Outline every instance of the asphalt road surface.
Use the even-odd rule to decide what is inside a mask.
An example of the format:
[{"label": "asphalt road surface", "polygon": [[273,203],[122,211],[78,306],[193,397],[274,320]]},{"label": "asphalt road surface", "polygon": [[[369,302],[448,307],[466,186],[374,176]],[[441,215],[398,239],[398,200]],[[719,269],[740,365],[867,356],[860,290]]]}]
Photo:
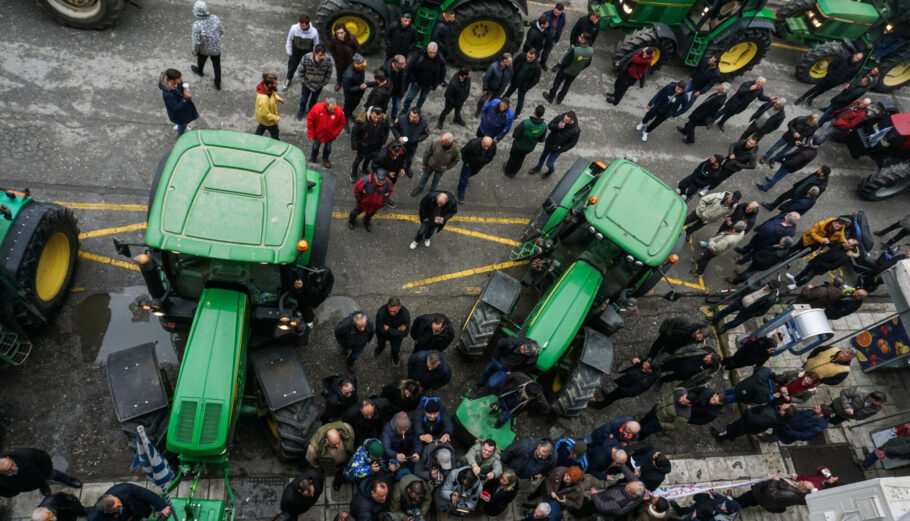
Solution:
[{"label": "asphalt road surface", "polygon": [[[159,340],[159,354],[173,377],[177,355],[167,336],[134,305],[142,293],[140,274],[113,251],[111,237],[141,242],[150,182],[155,166],[176,140],[156,85],[160,71],[172,66],[184,71],[202,118],[191,127],[253,131],[254,88],[264,70],[281,75],[286,68],[285,35],[300,13],[315,11],[315,1],[213,0],[208,6],[224,21],[223,90],[215,91],[209,75],[201,79],[190,72],[191,0],[143,0],[141,9],[128,5],[114,30],[89,32],[60,27],[27,2],[2,11],[0,23],[0,186],[31,189],[36,198],[64,202],[74,207],[83,233],[79,268],[65,311],[37,342],[25,366],[5,370],[0,381],[1,447],[40,446],[55,454],[56,466],[84,477],[109,478],[125,475],[131,458],[113,413],[103,365],[105,353],[147,341]],[[500,174],[508,146],[471,183],[458,217],[469,217],[434,238],[432,247],[409,250],[418,200],[407,195],[416,179],[399,181],[395,198],[400,208],[383,210],[371,233],[347,230],[343,218],[354,202],[348,177],[350,143],[345,133],[331,154],[339,179],[328,260],[336,275],[335,294],[320,310],[311,344],[300,349],[311,382],[345,369],[330,330],[344,314],[358,308],[372,313],[391,295],[400,296],[413,315],[443,311],[459,328],[492,266],[506,262],[523,225],[560,177],[544,180],[521,173],[513,180]],[[629,155],[672,186],[710,153],[723,152],[745,127],[748,112],[729,121],[726,132],[699,130],[695,146],[683,145],[669,120],[644,143],[634,128],[645,111],[646,102],[661,85],[689,76],[685,69],[672,64],[659,71],[645,89],[632,88],[620,108],[605,105],[603,94],[611,89],[614,77],[608,58],[620,32],[602,33],[596,44],[594,64],[576,82],[562,106],[547,105],[547,119],[566,109],[578,112],[582,134],[578,146],[558,160],[559,175],[578,157],[607,161]],[[733,271],[730,258],[715,259],[702,280],[689,272],[693,265],[687,253],[669,275],[688,296],[672,304],[656,295],[642,298],[638,313],[626,315],[626,329],[614,337],[618,368],[647,350],[660,320],[670,314],[697,315],[705,293],[726,286],[720,277]],[[875,167],[870,160],[852,160],[840,144],[828,143],[817,160],[835,169],[830,186],[801,229],[820,219],[864,209],[877,227],[905,214],[907,194],[874,205],[857,199],[856,182]],[[236,473],[274,473],[282,469],[265,442],[266,431],[260,419],[242,418],[231,450]],[[655,392],[570,421],[542,422],[519,420],[520,434],[547,435],[551,426],[579,436],[612,416],[644,414],[655,401]],[[747,77],[767,76],[766,92],[793,100],[807,87],[793,78],[797,50],[778,45]],[[671,453],[705,455],[719,453],[705,428],[695,428],[651,441]],[[382,384],[404,375],[406,367],[392,368],[388,358],[374,359],[368,350],[358,367],[362,395],[378,392]],[[456,379],[442,394],[452,409],[484,364],[466,361],[449,349]],[[281,138],[306,149],[305,125],[293,119],[300,83],[294,82],[282,111]],[[772,172],[761,166],[737,175],[723,187],[743,190],[744,200],[761,199],[753,181]],[[550,71],[528,97],[525,115],[543,99],[540,91],[554,79]],[[433,122],[441,109],[442,91],[432,93],[423,109]],[[475,120],[469,116],[469,128],[448,127],[462,143],[473,137]],[[748,439],[722,446],[725,453],[754,451]],[[226,224],[245,217],[228,209],[214,217]],[[454,191],[458,171],[445,174],[441,187]],[[570,24],[580,15],[584,2],[570,1]],[[787,106],[788,117],[808,113],[806,108]],[[367,56],[370,71],[379,65],[381,56]],[[533,15],[549,5],[530,1]],[[519,278],[523,266],[505,268]],[[475,74],[473,93],[479,93],[480,76]],[[654,290],[659,295],[669,289],[664,282]],[[910,106],[905,92],[897,102]],[[695,237],[708,239],[707,227]],[[565,39],[553,54],[563,51]]]}]

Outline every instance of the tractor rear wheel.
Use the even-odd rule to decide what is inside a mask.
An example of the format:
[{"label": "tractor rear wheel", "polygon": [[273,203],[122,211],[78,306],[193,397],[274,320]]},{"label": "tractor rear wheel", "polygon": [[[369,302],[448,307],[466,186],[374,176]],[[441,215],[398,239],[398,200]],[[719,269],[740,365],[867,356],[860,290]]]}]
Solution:
[{"label": "tractor rear wheel", "polygon": [[658,69],[671,60],[676,51],[676,42],[667,38],[661,38],[654,28],[649,27],[647,28],[639,29],[627,35],[617,43],[614,49],[613,60],[614,69],[616,68],[615,64],[620,61],[623,57],[634,51],[643,47],[651,47],[656,49],[652,58],[652,68]]},{"label": "tractor rear wheel", "polygon": [[382,16],[374,10],[359,3],[354,3],[348,0],[323,0],[320,4],[315,15],[314,24],[322,35],[332,35],[336,24],[340,23],[344,24],[349,32],[356,37],[360,45],[360,54],[368,54],[377,50],[382,42],[386,29],[385,22]]},{"label": "tractor rear wheel", "polygon": [[124,2],[120,0],[35,0],[38,6],[61,24],[80,29],[91,29],[98,30],[105,29],[113,25],[120,16]]},{"label": "tractor rear wheel", "polygon": [[598,370],[585,364],[576,361],[567,381],[563,382],[563,386],[557,393],[553,408],[558,415],[565,417],[578,416],[587,406],[589,401],[594,397],[595,391],[599,387],[602,373]]},{"label": "tractor rear wheel", "polygon": [[878,67],[880,72],[880,80],[873,85],[872,90],[881,93],[888,93],[897,90],[910,83],[910,52],[904,50],[904,52],[893,54],[882,60]]},{"label": "tractor rear wheel", "polygon": [[810,9],[815,6],[816,0],[790,0],[788,3],[780,7],[775,13],[776,23],[775,25],[778,27],[778,32],[782,32],[780,29],[781,25],[786,23],[785,20],[792,17],[801,15]]},{"label": "tractor rear wheel", "polygon": [[743,74],[759,63],[771,48],[772,42],[772,33],[769,29],[752,28],[738,31],[734,36],[724,41],[712,44],[705,55],[709,56],[713,54],[719,57],[718,68],[723,79],[728,79]]},{"label": "tractor rear wheel", "polygon": [[860,198],[869,201],[880,201],[894,196],[906,189],[910,186],[910,162],[905,162],[886,167],[881,169],[878,173],[868,176],[861,181],[857,189]]},{"label": "tractor rear wheel", "polygon": [[268,425],[273,437],[274,447],[281,461],[288,461],[305,457],[309,440],[321,426],[318,409],[311,398],[309,398],[273,411],[268,419]]},{"label": "tractor rear wheel", "polygon": [[[24,289],[27,297],[37,308],[46,319],[57,313],[68,295],[77,260],[78,244],[78,232],[76,219],[71,210],[57,205],[33,202],[22,209],[14,222],[13,227],[21,226],[20,231],[30,230],[29,219],[38,219],[38,224],[34,227],[30,237],[26,236],[21,238],[28,241],[19,265],[11,268],[19,285]],[[17,319],[24,328],[36,328],[44,325],[44,321],[28,312],[23,306],[18,306]],[[3,259],[5,265],[8,259]]]},{"label": "tractor rear wheel", "polygon": [[478,298],[471,312],[462,329],[457,342],[457,349],[463,354],[470,357],[478,358],[483,356],[487,350],[488,345],[500,324],[503,315],[501,311],[482,301]]},{"label": "tractor rear wheel", "polygon": [[455,65],[470,68],[484,68],[497,59],[505,52],[517,52],[523,40],[523,27],[521,14],[506,1],[484,0],[476,0],[460,5],[455,12],[456,18],[453,29],[455,48],[451,53],[451,60]]},{"label": "tractor rear wheel", "polygon": [[818,83],[827,75],[829,65],[839,57],[851,53],[841,42],[826,42],[811,49],[802,55],[796,65],[796,78],[802,82],[812,84]]}]

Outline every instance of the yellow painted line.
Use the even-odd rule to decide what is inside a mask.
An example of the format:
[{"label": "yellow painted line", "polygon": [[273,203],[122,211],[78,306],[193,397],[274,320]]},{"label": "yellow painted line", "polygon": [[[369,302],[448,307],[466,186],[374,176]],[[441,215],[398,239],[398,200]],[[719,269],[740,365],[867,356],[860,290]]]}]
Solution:
[{"label": "yellow painted line", "polygon": [[672,284],[679,285],[695,289],[702,291],[707,292],[707,289],[704,285],[703,281],[700,276],[698,284],[686,281],[671,278],[667,277],[666,280]]},{"label": "yellow painted line", "polygon": [[467,277],[488,272],[499,269],[505,269],[528,264],[530,261],[509,261],[456,272],[411,282],[403,285],[401,289],[407,289],[450,280]]},{"label": "yellow painted line", "polygon": [[[523,218],[506,218],[490,217],[468,216],[456,216],[449,221],[453,222],[479,223],[496,224],[520,224],[525,225],[529,223],[531,219]],[[378,213],[372,218],[383,220],[400,220],[419,223],[418,216],[414,214]],[[333,218],[347,218],[349,213],[343,212],[332,212]]]},{"label": "yellow painted line", "polygon": [[138,266],[132,263],[103,256],[83,251],[79,251],[79,257],[88,260],[105,264],[108,264],[122,268],[135,271],[139,271]]},{"label": "yellow painted line", "polygon": [[98,203],[61,202],[57,200],[55,203],[72,209],[89,210],[103,210],[122,211],[145,212],[148,210],[147,205],[135,204],[120,204]]},{"label": "yellow painted line", "polygon": [[508,245],[511,246],[518,246],[521,244],[514,240],[483,233],[451,225],[447,225],[444,230],[490,241]]},{"label": "yellow painted line", "polygon": [[77,293],[84,292],[86,288],[82,287],[71,287],[70,290],[71,293]]},{"label": "yellow painted line", "polygon": [[[519,246],[520,243],[511,239],[483,233],[451,225],[447,225],[445,229],[452,232],[474,237],[511,246]],[[407,222],[419,223],[419,216],[410,214],[377,214],[372,218],[377,219],[396,220],[409,221]],[[341,212],[333,212],[333,217],[338,218],[348,218],[349,213]],[[493,222],[488,220],[486,221],[467,221],[470,222]],[[492,218],[474,218],[477,219],[494,219]],[[457,220],[454,217],[450,222]]]},{"label": "yellow painted line", "polygon": [[803,52],[810,50],[808,47],[804,47],[798,46],[782,43],[776,42],[772,42],[772,46],[776,47]]},{"label": "yellow painted line", "polygon": [[78,237],[80,240],[95,237],[99,237],[111,235],[118,233],[128,232],[133,231],[146,229],[147,224],[143,222],[124,226],[94,230],[86,232],[80,233]]}]

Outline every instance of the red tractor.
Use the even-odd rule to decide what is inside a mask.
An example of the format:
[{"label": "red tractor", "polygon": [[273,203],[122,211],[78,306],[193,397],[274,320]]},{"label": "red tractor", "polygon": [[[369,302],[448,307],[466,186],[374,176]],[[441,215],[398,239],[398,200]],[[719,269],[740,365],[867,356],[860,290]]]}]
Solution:
[{"label": "red tractor", "polygon": [[857,158],[868,155],[876,164],[879,171],[864,178],[858,186],[858,194],[863,200],[876,201],[892,197],[910,186],[910,112],[903,112],[886,97],[873,104],[874,109],[866,119],[846,135],[846,145],[852,157]]}]

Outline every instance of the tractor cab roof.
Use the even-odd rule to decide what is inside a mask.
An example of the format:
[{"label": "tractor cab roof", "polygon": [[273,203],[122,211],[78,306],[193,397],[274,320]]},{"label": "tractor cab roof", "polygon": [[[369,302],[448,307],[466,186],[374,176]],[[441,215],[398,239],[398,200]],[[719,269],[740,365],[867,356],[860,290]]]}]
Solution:
[{"label": "tractor cab roof", "polygon": [[597,201],[585,208],[585,218],[599,232],[647,265],[654,266],[662,264],[670,254],[682,230],[686,214],[686,205],[680,196],[671,188],[655,176],[635,163],[627,160],[617,160],[610,164],[597,180],[589,195],[597,197]]},{"label": "tractor cab roof", "polygon": [[817,5],[822,15],[828,18],[837,19],[844,22],[871,25],[877,21],[879,17],[878,11],[874,6],[867,3],[859,2],[852,0],[818,0]]},{"label": "tractor cab roof", "polygon": [[298,257],[297,243],[303,233],[307,192],[305,156],[301,150],[283,142],[246,133],[220,130],[188,131],[178,140],[164,164],[159,183],[149,213],[146,242],[150,247],[197,256],[242,262],[291,263]]}]

